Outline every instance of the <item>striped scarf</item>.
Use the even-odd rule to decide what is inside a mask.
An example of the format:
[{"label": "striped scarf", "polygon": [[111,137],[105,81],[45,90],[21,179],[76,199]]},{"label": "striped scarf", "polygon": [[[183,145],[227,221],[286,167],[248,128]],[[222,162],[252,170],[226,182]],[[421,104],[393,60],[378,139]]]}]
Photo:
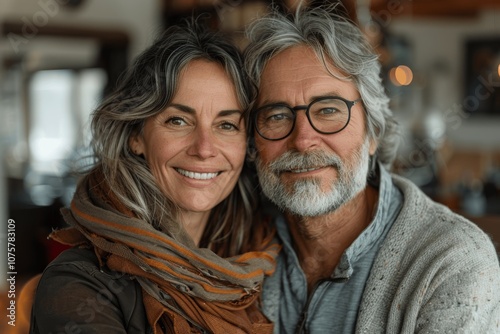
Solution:
[{"label": "striped scarf", "polygon": [[280,248],[271,235],[264,239],[262,251],[249,252],[229,258],[221,258],[209,249],[196,247],[183,228],[177,224],[170,222],[169,231],[175,231],[176,239],[156,229],[149,224],[139,219],[113,195],[100,173],[93,172],[82,180],[77,189],[70,207],[62,210],[64,219],[71,227],[53,232],[50,237],[59,242],[74,246],[90,246],[94,248],[101,265],[105,265],[114,270],[132,275],[141,285],[143,292],[143,300],[148,320],[155,333],[272,333],[272,325],[257,307],[257,300],[264,277],[273,274],[275,267],[275,260]]}]

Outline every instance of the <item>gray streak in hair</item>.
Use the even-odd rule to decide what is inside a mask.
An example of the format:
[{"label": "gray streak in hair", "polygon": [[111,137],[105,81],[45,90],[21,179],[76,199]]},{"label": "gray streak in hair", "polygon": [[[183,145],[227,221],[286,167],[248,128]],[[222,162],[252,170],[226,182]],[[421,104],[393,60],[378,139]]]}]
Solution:
[{"label": "gray streak in hair", "polygon": [[[133,154],[129,147],[129,137],[142,131],[145,120],[163,111],[175,94],[180,74],[184,67],[192,60],[203,59],[222,65],[235,84],[239,101],[248,121],[249,90],[248,81],[243,70],[243,62],[240,52],[223,36],[208,30],[194,19],[182,25],[174,26],[169,28],[147,49],[138,57],[121,79],[115,92],[105,99],[93,114],[92,124],[93,138],[92,144],[96,161],[95,168],[100,168],[111,188],[121,201],[141,219],[162,229],[165,221],[176,221],[178,209],[160,190],[144,158]],[[248,235],[253,215],[255,196],[251,191],[250,178],[244,170],[238,184],[229,196],[213,210],[201,241],[207,246],[230,240],[227,250],[227,255],[235,255],[239,250],[244,236]],[[175,238],[175,231],[166,231]]]},{"label": "gray streak in hair", "polygon": [[311,47],[323,62],[330,61],[347,76],[344,80],[352,80],[356,85],[361,96],[367,117],[366,124],[369,137],[376,140],[378,147],[375,157],[389,169],[395,157],[400,139],[398,125],[389,107],[389,99],[385,92],[380,75],[381,67],[377,57],[361,31],[352,21],[335,13],[337,5],[311,8],[298,8],[295,14],[283,14],[274,8],[270,14],[255,21],[247,30],[247,36],[250,42],[245,51],[245,68],[256,90],[254,97],[255,99],[260,85],[260,77],[266,65],[271,58],[286,49],[296,46],[306,46]]}]

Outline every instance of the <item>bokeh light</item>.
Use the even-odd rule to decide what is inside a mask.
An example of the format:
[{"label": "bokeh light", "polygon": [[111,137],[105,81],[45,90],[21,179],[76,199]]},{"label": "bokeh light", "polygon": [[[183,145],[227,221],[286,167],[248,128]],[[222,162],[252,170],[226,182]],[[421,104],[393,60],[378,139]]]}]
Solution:
[{"label": "bokeh light", "polygon": [[389,76],[392,83],[397,86],[408,86],[413,80],[413,73],[411,69],[407,66],[403,65],[399,65],[399,66],[392,68],[389,73]]}]

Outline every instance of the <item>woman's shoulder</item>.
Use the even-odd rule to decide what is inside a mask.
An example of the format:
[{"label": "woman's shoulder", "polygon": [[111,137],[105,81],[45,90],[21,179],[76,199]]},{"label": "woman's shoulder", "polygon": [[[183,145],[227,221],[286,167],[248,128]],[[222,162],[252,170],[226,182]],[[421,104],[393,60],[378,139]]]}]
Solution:
[{"label": "woman's shoulder", "polygon": [[99,264],[98,260],[93,250],[88,248],[77,248],[73,248],[67,249],[62,252],[47,266],[46,271],[49,270],[53,267],[61,265],[75,264],[76,263],[84,264],[89,267],[93,267],[98,268]]},{"label": "woman's shoulder", "polygon": [[[130,275],[114,271],[108,268],[104,265],[100,266],[99,262],[96,255],[92,249],[82,248],[72,248],[64,251],[47,266],[42,274],[37,290],[37,294],[47,290],[53,293],[67,287],[74,291],[79,290],[89,290],[95,293],[106,295],[107,299],[118,298],[124,298],[123,290],[136,290],[140,293],[140,286]],[[57,288],[53,291],[51,288]]]},{"label": "woman's shoulder", "polygon": [[57,332],[69,323],[74,324],[84,332],[96,328],[101,325],[105,328],[113,328],[115,333],[122,332],[123,329],[132,327],[137,329],[137,333],[143,332],[147,323],[142,300],[142,292],[139,284],[129,275],[109,270],[105,266],[101,268],[94,252],[89,249],[73,248],[64,251],[47,266],[40,279],[37,289],[33,306],[32,319],[40,332]]}]

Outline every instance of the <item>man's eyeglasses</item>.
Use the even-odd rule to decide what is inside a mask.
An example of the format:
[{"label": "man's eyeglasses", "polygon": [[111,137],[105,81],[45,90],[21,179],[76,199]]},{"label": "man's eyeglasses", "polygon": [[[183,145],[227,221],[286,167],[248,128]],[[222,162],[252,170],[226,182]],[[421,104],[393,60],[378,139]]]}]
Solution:
[{"label": "man's eyeglasses", "polygon": [[313,101],[308,105],[303,105],[292,107],[281,103],[265,105],[259,108],[255,111],[254,125],[259,135],[265,139],[270,140],[280,140],[285,138],[291,134],[295,126],[297,111],[304,110],[311,125],[316,131],[322,134],[333,134],[341,131],[349,124],[351,113],[351,108],[362,98],[352,101],[339,97],[321,97]]}]

